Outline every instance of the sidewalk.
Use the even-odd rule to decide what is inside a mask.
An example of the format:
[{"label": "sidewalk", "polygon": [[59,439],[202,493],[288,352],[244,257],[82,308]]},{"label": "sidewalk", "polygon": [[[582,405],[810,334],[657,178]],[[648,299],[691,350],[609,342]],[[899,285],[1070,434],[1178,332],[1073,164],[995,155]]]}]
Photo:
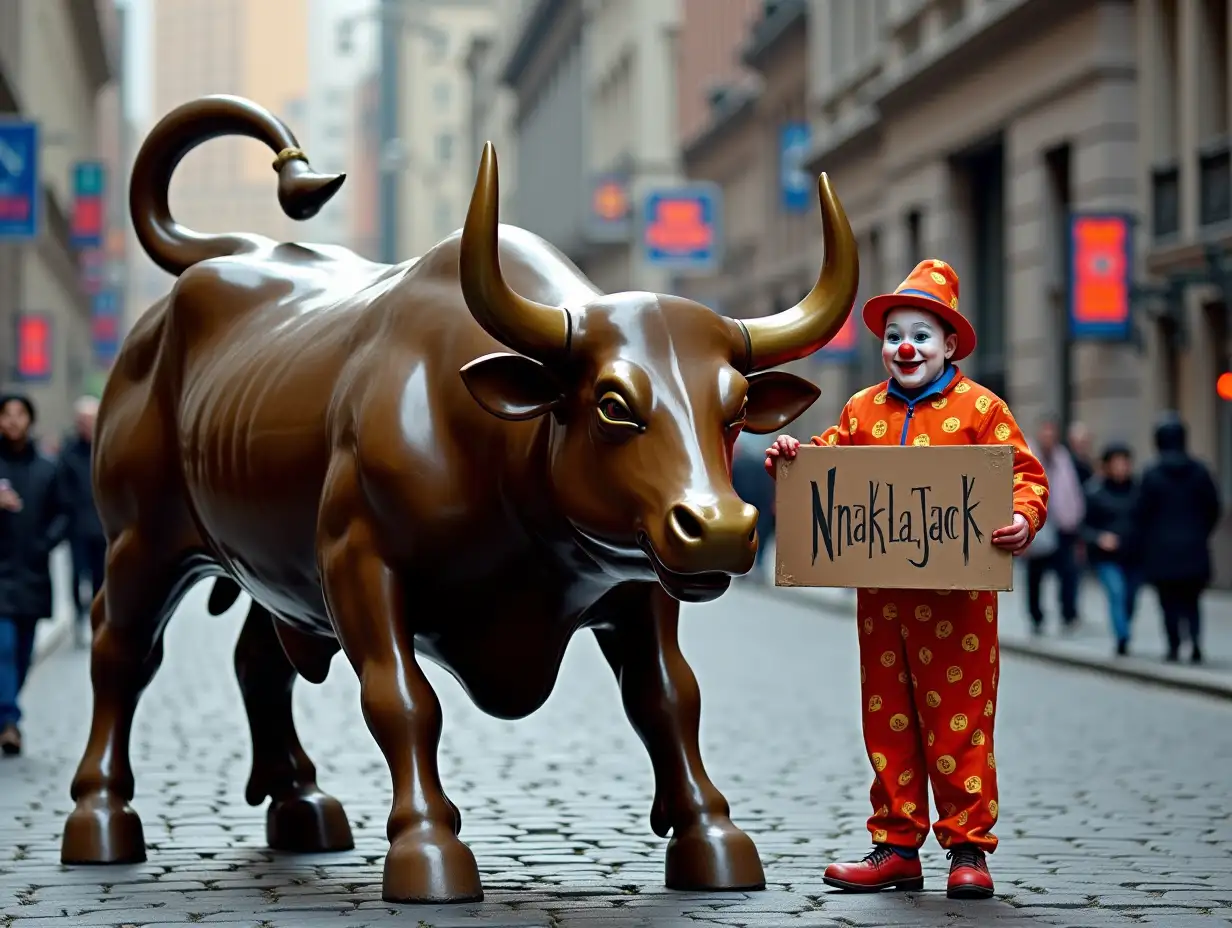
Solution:
[{"label": "sidewalk", "polygon": [[[1117,658],[1102,588],[1089,576],[1080,589],[1078,627],[1069,633],[1061,632],[1055,576],[1046,578],[1041,595],[1045,613],[1044,634],[1032,635],[1026,604],[1026,571],[1020,568],[1015,575],[1015,591],[1000,594],[1000,640],[1004,651],[1058,663],[1067,664],[1172,687],[1232,699],[1232,592],[1211,589],[1202,597],[1202,641],[1205,663],[1199,667],[1188,664],[1188,646],[1181,647],[1182,663],[1165,664],[1166,643],[1161,612],[1153,589],[1146,587],[1138,594],[1129,656]],[[765,589],[773,595],[817,601],[824,609],[844,618],[854,615],[855,591],[850,589],[773,587],[773,559],[771,555],[764,576]]]}]

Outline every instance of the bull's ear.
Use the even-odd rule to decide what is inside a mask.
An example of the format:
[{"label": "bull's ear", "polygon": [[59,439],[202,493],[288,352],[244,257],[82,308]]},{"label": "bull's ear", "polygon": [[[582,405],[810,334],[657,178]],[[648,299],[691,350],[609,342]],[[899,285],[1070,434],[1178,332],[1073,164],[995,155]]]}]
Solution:
[{"label": "bull's ear", "polygon": [[545,365],[522,355],[507,353],[494,353],[471,361],[460,369],[460,374],[468,390],[481,407],[494,416],[505,420],[522,421],[536,418],[558,407],[564,400],[564,389]]},{"label": "bull's ear", "polygon": [[755,434],[767,434],[781,430],[805,412],[820,396],[820,389],[812,383],[800,377],[784,371],[772,370],[750,375],[746,378],[748,383],[745,431]]}]

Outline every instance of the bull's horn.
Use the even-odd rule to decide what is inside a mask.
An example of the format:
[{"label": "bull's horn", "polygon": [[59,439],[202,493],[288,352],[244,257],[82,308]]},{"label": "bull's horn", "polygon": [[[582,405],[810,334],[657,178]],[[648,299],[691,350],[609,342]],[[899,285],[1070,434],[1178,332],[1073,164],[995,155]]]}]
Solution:
[{"label": "bull's horn", "polygon": [[841,203],[832,188],[828,176],[822,173],[817,184],[823,222],[824,259],[818,279],[811,291],[799,304],[771,316],[740,321],[747,335],[743,349],[747,354],[747,372],[773,367],[808,356],[828,343],[844,325],[852,309],[859,282],[859,262],[856,242]]},{"label": "bull's horn", "polygon": [[491,335],[512,350],[542,361],[567,349],[570,335],[570,319],[564,309],[535,302],[518,295],[505,282],[500,268],[498,250],[498,211],[499,189],[496,155],[492,143],[487,141],[483,150],[475,186],[462,233],[460,248],[460,281],[465,301],[474,318]]}]

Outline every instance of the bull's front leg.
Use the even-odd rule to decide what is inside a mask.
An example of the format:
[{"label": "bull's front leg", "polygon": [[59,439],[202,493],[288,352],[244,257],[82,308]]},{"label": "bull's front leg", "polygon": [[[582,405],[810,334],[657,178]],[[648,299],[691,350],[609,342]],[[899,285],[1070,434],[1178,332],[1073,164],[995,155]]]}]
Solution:
[{"label": "bull's front leg", "polygon": [[704,769],[699,747],[700,693],[695,675],[680,650],[678,640],[679,603],[667,596],[657,584],[635,584],[613,592],[604,607],[611,615],[613,627],[595,630],[597,639],[618,680],[627,716],[648,750],[655,777],[655,796],[651,812],[651,829],[662,838],[672,833],[666,856],[666,884],[670,889],[693,890],[764,889],[765,875],[754,842],[731,822],[729,806]]},{"label": "bull's front leg", "polygon": [[333,474],[334,499],[328,500],[321,527],[321,571],[326,598],[341,646],[360,679],[363,715],[388,764],[392,776],[393,804],[386,828],[390,846],[383,870],[383,900],[394,902],[460,902],[480,900],[484,896],[478,868],[471,850],[456,837],[459,816],[442,789],[436,754],[442,727],[441,705],[415,656],[412,631],[407,627],[401,583],[378,553],[371,524],[359,510],[348,503],[345,475]]}]

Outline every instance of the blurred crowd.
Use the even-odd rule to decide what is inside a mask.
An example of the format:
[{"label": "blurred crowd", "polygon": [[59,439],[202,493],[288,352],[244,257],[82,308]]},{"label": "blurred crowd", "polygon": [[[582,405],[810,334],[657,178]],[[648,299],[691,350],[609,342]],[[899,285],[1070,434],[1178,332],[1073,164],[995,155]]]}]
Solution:
[{"label": "blurred crowd", "polygon": [[1103,590],[1117,656],[1129,653],[1136,602],[1143,585],[1153,587],[1164,619],[1167,648],[1164,660],[1178,662],[1186,645],[1191,663],[1202,663],[1200,596],[1213,579],[1210,540],[1221,514],[1218,489],[1207,467],[1187,452],[1185,424],[1173,413],[1166,413],[1155,427],[1156,458],[1138,474],[1130,446],[1112,441],[1094,458],[1089,428],[1079,422],[1071,426],[1063,443],[1056,419],[1046,417],[1039,425],[1031,448],[1044,465],[1050,484],[1049,518],[1027,552],[1028,607],[1034,632],[1042,634],[1044,621],[1041,597],[1042,579],[1051,572],[1057,576],[1062,631],[1072,630],[1078,622],[1078,590],[1084,572],[1093,572]]},{"label": "blurred crowd", "polygon": [[75,405],[75,428],[60,440],[40,445],[33,435],[38,413],[29,396],[8,392],[0,396],[0,751],[9,756],[21,753],[19,696],[32,662],[37,622],[53,615],[52,551],[68,541],[72,565],[70,575],[78,645],[86,643],[89,607],[103,582],[106,545],[93,497],[91,478],[91,450],[98,403],[94,397],[81,397]]}]

